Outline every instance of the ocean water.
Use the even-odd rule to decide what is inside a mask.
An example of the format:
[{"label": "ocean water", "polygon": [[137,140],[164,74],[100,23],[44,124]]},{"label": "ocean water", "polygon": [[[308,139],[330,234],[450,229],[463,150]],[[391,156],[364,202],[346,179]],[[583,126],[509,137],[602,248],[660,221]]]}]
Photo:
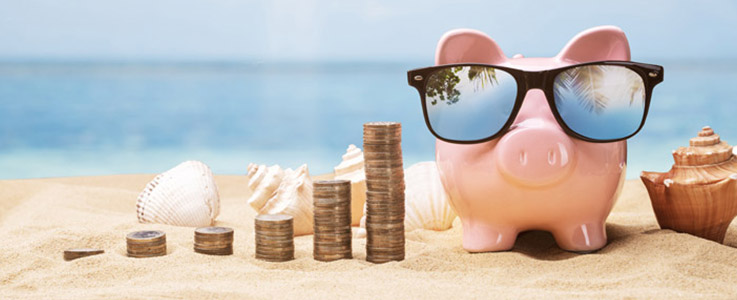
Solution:
[{"label": "ocean water", "polygon": [[[403,152],[406,165],[434,158],[434,139],[425,126],[417,92],[406,84],[406,70],[426,66],[421,62],[399,63],[269,63],[28,63],[0,63],[0,179],[162,172],[185,160],[202,160],[219,174],[244,174],[248,163],[273,164],[294,168],[306,162],[312,174],[330,173],[349,144],[361,145],[362,124],[369,121],[400,121],[403,126]],[[672,164],[671,150],[684,145],[705,125],[710,125],[728,142],[737,143],[737,63],[680,62],[655,62],[665,66],[665,81],[655,89],[648,119],[642,131],[629,141],[628,162],[628,178],[637,178],[641,170],[666,171]]]}]

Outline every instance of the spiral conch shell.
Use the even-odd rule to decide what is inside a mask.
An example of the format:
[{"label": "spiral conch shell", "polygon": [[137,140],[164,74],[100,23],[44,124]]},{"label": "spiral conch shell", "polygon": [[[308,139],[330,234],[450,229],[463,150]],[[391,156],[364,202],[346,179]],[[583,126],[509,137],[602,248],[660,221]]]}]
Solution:
[{"label": "spiral conch shell", "polygon": [[[443,231],[451,228],[453,222],[457,216],[450,203],[450,199],[442,184],[438,171],[437,164],[433,161],[415,163],[404,171],[405,191],[405,218],[404,227],[407,232],[417,229],[423,229],[439,231]],[[357,237],[363,237],[365,233],[364,229],[357,232]],[[361,221],[361,227],[365,227],[365,217]]]},{"label": "spiral conch shell", "polygon": [[156,223],[180,226],[198,227],[211,226],[219,213],[219,193],[213,175],[209,167],[200,161],[186,161],[167,171],[157,176],[150,182],[146,186],[137,199],[137,216],[140,223]]},{"label": "spiral conch shell", "polygon": [[312,197],[313,189],[313,183],[309,175],[307,165],[303,165],[294,170],[290,169],[282,170],[278,165],[270,166],[251,164],[248,167],[248,184],[251,194],[247,202],[260,214],[285,214],[293,216],[294,236],[313,234],[313,201]]},{"label": "spiral conch shell", "polygon": [[352,225],[359,225],[361,219],[363,215],[363,209],[366,199],[366,181],[364,165],[363,151],[352,144],[347,147],[346,153],[342,156],[342,160],[340,164],[334,168],[335,179],[350,180],[351,182],[351,207]]},{"label": "spiral conch shell", "polygon": [[660,227],[691,234],[722,243],[729,225],[737,214],[737,157],[733,152],[733,147],[724,142],[709,126],[703,128],[697,137],[690,139],[690,147],[681,147],[673,152],[675,163],[668,173],[642,172],[641,178],[647,189]]}]

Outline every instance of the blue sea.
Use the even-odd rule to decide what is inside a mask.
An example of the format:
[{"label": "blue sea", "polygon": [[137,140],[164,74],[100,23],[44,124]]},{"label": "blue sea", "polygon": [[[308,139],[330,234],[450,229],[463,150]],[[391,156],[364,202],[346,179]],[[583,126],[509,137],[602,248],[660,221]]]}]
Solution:
[{"label": "blue sea", "polygon": [[[425,127],[417,92],[406,84],[406,70],[426,66],[431,62],[297,63],[117,63],[42,62],[0,62],[0,178],[4,179],[161,172],[185,160],[202,160],[218,174],[244,174],[249,162],[295,168],[306,162],[312,174],[330,173],[349,144],[362,145],[362,124],[369,121],[397,121],[403,124],[403,153],[406,166],[419,161],[434,159],[434,139]],[[667,62],[647,61],[665,66],[665,81],[655,89],[649,115],[643,131],[629,141],[628,178],[637,178],[642,170],[666,171],[672,164],[671,150],[686,145],[702,126],[709,125],[728,142],[737,144],[737,63],[699,61],[685,62]]]}]

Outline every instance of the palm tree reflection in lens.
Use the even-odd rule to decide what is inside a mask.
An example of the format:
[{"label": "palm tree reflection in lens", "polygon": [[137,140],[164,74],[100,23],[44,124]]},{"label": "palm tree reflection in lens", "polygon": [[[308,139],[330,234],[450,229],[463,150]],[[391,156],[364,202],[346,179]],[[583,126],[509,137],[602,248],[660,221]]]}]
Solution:
[{"label": "palm tree reflection in lens", "polygon": [[[458,66],[456,67],[450,67],[441,69],[432,74],[427,80],[426,93],[426,97],[431,99],[430,104],[435,106],[439,101],[445,101],[447,105],[451,105],[457,103],[463,94],[455,87],[463,81],[463,87],[467,84],[473,85],[475,92],[491,87],[498,84],[495,68],[479,66]],[[464,72],[468,80],[466,83],[462,78]]]},{"label": "palm tree reflection in lens", "polygon": [[644,105],[645,93],[644,84],[640,76],[635,72],[625,67],[620,66],[590,65],[570,69],[559,74],[554,83],[554,90],[556,106],[561,107],[561,101],[570,101],[571,96],[575,97],[579,103],[587,112],[601,115],[613,106],[622,105],[624,99],[629,99],[628,103],[630,107],[636,104]]}]

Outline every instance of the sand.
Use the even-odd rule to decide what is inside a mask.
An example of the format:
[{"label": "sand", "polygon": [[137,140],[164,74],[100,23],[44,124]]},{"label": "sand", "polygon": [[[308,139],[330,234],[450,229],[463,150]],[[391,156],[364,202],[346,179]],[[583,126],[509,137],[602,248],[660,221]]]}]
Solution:
[{"label": "sand", "polygon": [[[407,234],[407,253],[405,261],[376,265],[365,261],[365,239],[354,239],[354,259],[325,263],[312,260],[312,236],[296,237],[296,260],[284,263],[269,263],[254,259],[253,224],[254,213],[246,204],[245,178],[241,176],[217,176],[222,202],[222,212],[216,224],[235,228],[235,254],[221,258],[192,252],[193,229],[155,224],[138,224],[135,213],[135,200],[139,192],[154,175],[124,175],[100,177],[0,181],[0,298],[63,299],[99,298],[114,299],[158,299],[187,298],[210,299],[260,298],[515,298],[722,298],[737,298],[737,222],[732,223],[724,245],[685,234],[659,229],[643,186],[639,181],[628,181],[607,223],[609,245],[594,254],[580,255],[559,250],[548,232],[532,232],[521,234],[512,252],[469,254],[461,248],[461,226],[457,219],[452,230],[441,232],[419,230]],[[125,256],[125,233],[145,229],[158,229],[167,232],[168,256],[136,260]],[[105,254],[67,262],[62,259],[63,249],[80,247],[98,247],[106,250]]]}]

